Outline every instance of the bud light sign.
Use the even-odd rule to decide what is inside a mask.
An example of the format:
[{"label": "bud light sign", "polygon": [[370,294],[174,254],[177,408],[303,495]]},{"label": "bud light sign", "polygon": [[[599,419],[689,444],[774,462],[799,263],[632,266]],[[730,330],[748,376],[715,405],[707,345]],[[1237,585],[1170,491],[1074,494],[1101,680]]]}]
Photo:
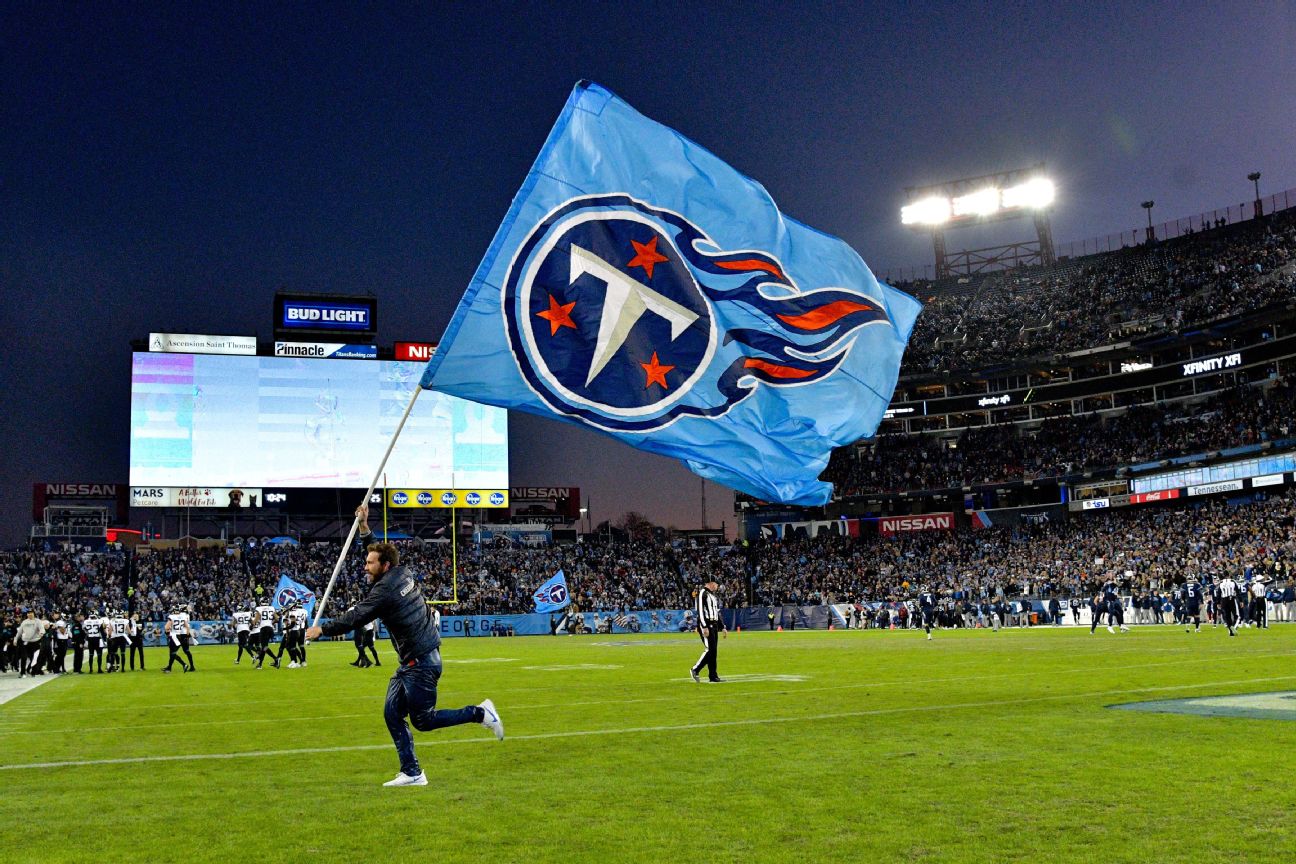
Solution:
[{"label": "bud light sign", "polygon": [[284,301],[282,309],[281,327],[289,329],[368,331],[372,329],[372,310],[368,305],[331,302],[316,302]]}]

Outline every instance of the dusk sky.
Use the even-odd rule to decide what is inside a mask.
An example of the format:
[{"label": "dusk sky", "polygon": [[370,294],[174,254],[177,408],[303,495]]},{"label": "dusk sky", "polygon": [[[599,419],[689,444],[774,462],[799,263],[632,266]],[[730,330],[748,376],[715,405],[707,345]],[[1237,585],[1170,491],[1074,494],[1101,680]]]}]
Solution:
[{"label": "dusk sky", "polygon": [[[271,336],[271,300],[275,289],[374,293],[379,299],[379,341],[436,341],[575,81],[593,79],[763,183],[786,214],[847,240],[878,273],[931,264],[930,239],[898,224],[906,187],[1047,161],[1059,192],[1051,223],[1059,244],[1143,225],[1139,201],[1155,198],[1157,221],[1251,200],[1250,171],[1262,171],[1262,195],[1296,186],[1296,2],[1149,4],[709,4],[569,3],[521,5],[419,4],[6,4],[0,16],[0,283],[3,294],[3,456],[0,460],[0,543],[11,547],[28,534],[32,482],[128,482],[130,345],[153,331]],[[513,483],[581,487],[591,499],[596,522],[638,509],[660,524],[700,525],[699,480],[679,465],[571,426],[515,413],[510,420]],[[708,521],[734,523],[731,493],[708,483]],[[951,249],[974,246],[988,235],[951,235]]]}]

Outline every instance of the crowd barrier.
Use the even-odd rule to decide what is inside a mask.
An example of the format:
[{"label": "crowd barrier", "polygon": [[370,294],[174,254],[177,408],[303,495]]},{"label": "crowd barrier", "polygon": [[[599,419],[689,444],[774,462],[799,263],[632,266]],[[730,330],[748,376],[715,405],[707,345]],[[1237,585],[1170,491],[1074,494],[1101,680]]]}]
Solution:
[{"label": "crowd barrier", "polygon": [[[576,615],[556,614],[509,614],[441,617],[440,627],[442,638],[513,636],[561,635],[581,630],[587,633],[622,634],[645,633],[692,633],[697,625],[693,610],[639,610],[628,612],[583,612]],[[742,607],[721,610],[725,625],[730,630],[809,630],[844,629],[854,626],[855,603],[807,606]],[[193,621],[196,644],[232,644],[237,641],[230,621]],[[1064,600],[1061,611],[1063,626],[1090,626],[1090,612],[1087,604],[1073,612]],[[147,622],[143,625],[145,646],[160,646],[166,644],[161,623]],[[1048,623],[1045,604],[1034,599],[1028,612],[1040,626]],[[863,614],[875,618],[883,602],[858,604]],[[1138,623],[1129,597],[1124,599],[1126,624]],[[1020,615],[1020,600],[1009,603],[1009,616]],[[1280,620],[1271,601],[1267,606],[1270,620]],[[388,638],[384,627],[379,626],[378,638]],[[1163,616],[1167,622],[1174,619],[1168,609]],[[577,628],[575,618],[580,618],[582,627]]]},{"label": "crowd barrier", "polygon": [[[440,623],[441,637],[488,637],[506,635],[548,635],[576,631],[575,618],[580,618],[584,632],[616,634],[639,633],[691,633],[695,627],[695,618],[692,610],[639,610],[624,612],[583,612],[576,615],[557,614],[514,614],[459,616],[442,616]],[[191,622],[196,644],[235,644],[237,640],[231,621],[196,620]],[[145,622],[143,626],[145,646],[161,646],[165,644],[163,625],[157,622]],[[378,638],[387,638],[386,629],[379,625]]]}]

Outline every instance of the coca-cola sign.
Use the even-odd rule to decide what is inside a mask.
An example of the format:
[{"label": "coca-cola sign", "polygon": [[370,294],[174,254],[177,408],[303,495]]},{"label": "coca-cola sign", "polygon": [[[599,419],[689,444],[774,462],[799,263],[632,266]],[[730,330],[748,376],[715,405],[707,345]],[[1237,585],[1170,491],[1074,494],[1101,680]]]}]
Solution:
[{"label": "coca-cola sign", "polygon": [[1138,504],[1171,500],[1180,497],[1180,489],[1173,489],[1133,494],[1130,497],[1130,504]]}]

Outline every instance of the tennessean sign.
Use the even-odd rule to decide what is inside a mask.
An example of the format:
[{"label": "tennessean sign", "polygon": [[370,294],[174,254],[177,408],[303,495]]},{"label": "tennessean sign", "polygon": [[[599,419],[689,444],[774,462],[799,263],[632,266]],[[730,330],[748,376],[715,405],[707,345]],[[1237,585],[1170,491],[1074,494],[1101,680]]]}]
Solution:
[{"label": "tennessean sign", "polygon": [[927,514],[880,518],[878,524],[880,533],[884,535],[893,535],[897,533],[902,533],[924,531],[949,531],[953,529],[953,513],[948,513]]}]

